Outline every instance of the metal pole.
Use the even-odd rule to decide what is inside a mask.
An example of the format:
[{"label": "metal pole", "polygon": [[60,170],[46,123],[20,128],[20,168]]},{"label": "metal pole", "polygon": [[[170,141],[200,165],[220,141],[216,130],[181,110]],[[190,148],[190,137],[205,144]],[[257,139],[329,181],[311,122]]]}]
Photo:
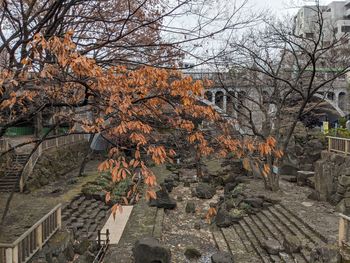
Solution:
[{"label": "metal pole", "polygon": [[109,244],[109,240],[110,242],[109,237],[109,229],[107,229],[106,232],[106,244]]},{"label": "metal pole", "polygon": [[98,230],[98,244],[100,248],[101,246],[101,232],[102,231]]}]

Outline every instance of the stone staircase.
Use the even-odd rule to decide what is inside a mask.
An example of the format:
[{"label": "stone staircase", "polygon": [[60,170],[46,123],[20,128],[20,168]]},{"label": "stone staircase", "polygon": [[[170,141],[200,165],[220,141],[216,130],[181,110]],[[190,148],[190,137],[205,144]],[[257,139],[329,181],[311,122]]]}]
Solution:
[{"label": "stone staircase", "polygon": [[94,199],[87,199],[82,195],[78,195],[64,208],[62,212],[62,216],[63,224],[69,229],[73,231],[76,237],[83,237],[92,240],[96,239],[98,229],[102,229],[103,226],[108,219],[110,207],[102,201],[98,201]]},{"label": "stone staircase", "polygon": [[15,191],[18,192],[20,191],[19,184],[19,180],[18,178],[23,167],[24,167],[29,156],[29,154],[20,153],[16,153],[18,154],[15,154],[12,161],[11,162],[10,167],[7,168],[5,172],[4,176],[0,177],[0,192],[11,192],[15,184]]},{"label": "stone staircase", "polygon": [[[291,262],[305,263],[310,262],[310,254],[313,248],[327,244],[327,238],[323,236],[282,204],[277,204],[259,212],[257,214],[244,217],[239,223],[229,228],[223,228],[213,233],[220,250],[230,250],[238,262],[280,262],[293,263]],[[280,252],[276,255],[269,254],[263,247],[267,239],[277,240],[282,248],[283,246],[283,241],[286,235],[290,235],[297,236],[302,244],[302,248],[298,253],[288,254],[285,252]]]}]

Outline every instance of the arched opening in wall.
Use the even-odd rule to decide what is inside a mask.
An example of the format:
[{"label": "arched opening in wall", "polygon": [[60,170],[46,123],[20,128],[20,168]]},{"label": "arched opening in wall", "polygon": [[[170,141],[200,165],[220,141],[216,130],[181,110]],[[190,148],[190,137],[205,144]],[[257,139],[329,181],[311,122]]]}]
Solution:
[{"label": "arched opening in wall", "polygon": [[309,102],[304,114],[301,119],[302,123],[307,127],[310,128],[317,127],[321,127],[323,121],[328,120],[330,125],[330,127],[334,127],[335,123],[341,116],[339,112],[329,103],[321,98],[315,97],[313,97],[310,102]]},{"label": "arched opening in wall", "polygon": [[223,109],[224,105],[224,93],[221,91],[219,91],[215,93],[215,105],[222,109]]},{"label": "arched opening in wall", "polygon": [[212,92],[211,91],[207,91],[206,93],[205,91],[204,97],[205,99],[211,102],[212,102],[213,96]]},{"label": "arched opening in wall", "polygon": [[232,96],[228,95],[227,98],[227,103],[226,112],[229,116],[233,116],[234,114],[234,101]]},{"label": "arched opening in wall", "polygon": [[328,92],[327,95],[327,99],[332,100],[334,100],[335,96],[334,92]]},{"label": "arched opening in wall", "polygon": [[338,102],[338,106],[341,110],[346,111],[347,109],[347,100],[346,96],[347,97],[345,92],[341,92],[339,93]]}]

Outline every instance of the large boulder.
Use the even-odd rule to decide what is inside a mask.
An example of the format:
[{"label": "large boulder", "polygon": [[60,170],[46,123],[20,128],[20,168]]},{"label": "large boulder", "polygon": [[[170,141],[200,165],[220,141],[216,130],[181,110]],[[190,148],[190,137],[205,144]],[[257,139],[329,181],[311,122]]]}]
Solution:
[{"label": "large boulder", "polygon": [[164,189],[162,189],[156,192],[156,199],[154,199],[150,200],[149,204],[152,208],[153,207],[168,209],[175,209],[177,204],[175,200],[169,196],[168,192]]},{"label": "large boulder", "polygon": [[132,250],[135,261],[135,263],[170,263],[171,261],[171,252],[169,248],[167,248],[161,244],[160,244],[158,240],[152,237],[144,237],[137,241],[134,246]]},{"label": "large boulder", "polygon": [[211,262],[214,263],[234,263],[234,259],[232,255],[230,253],[226,252],[220,252],[213,254],[211,258]]},{"label": "large boulder", "polygon": [[196,197],[204,199],[210,199],[215,195],[216,191],[215,187],[212,186],[208,184],[204,183],[199,183],[195,190],[195,193]]}]

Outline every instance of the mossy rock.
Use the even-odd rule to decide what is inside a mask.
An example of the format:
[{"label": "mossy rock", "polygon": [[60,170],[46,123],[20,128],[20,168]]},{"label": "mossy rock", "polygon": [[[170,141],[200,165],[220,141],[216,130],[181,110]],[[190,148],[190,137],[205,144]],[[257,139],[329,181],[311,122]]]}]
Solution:
[{"label": "mossy rock", "polygon": [[193,247],[187,247],[184,254],[186,257],[186,258],[190,259],[194,259],[202,257],[201,256],[201,252],[197,249]]}]

